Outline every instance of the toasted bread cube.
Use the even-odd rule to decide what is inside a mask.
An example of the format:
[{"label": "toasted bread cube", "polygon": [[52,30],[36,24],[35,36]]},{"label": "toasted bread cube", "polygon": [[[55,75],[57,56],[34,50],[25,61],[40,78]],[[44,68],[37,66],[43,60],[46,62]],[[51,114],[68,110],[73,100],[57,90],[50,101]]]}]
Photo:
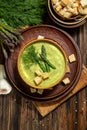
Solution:
[{"label": "toasted bread cube", "polygon": [[80,6],[78,9],[79,13],[82,14],[84,13],[83,8]]},{"label": "toasted bread cube", "polygon": [[81,0],[80,2],[82,6],[83,7],[87,6],[87,0]]},{"label": "toasted bread cube", "polygon": [[70,83],[70,80],[67,76],[64,80],[63,78],[63,83],[66,85]]},{"label": "toasted bread cube", "polygon": [[61,0],[62,4],[66,5],[70,3],[70,0]]},{"label": "toasted bread cube", "polygon": [[83,15],[86,15],[87,13],[87,7],[85,8],[80,7],[79,9],[79,13]]},{"label": "toasted bread cube", "polygon": [[31,88],[30,86],[30,89],[31,93],[35,93],[36,91],[36,89],[35,88]]},{"label": "toasted bread cube", "polygon": [[42,89],[38,89],[37,92],[39,94],[43,94],[44,90]]},{"label": "toasted bread cube", "polygon": [[67,6],[67,11],[69,12],[73,12],[74,11],[72,7],[71,6]]},{"label": "toasted bread cube", "polygon": [[59,12],[62,8],[62,6],[60,5],[56,7],[56,11]]},{"label": "toasted bread cube", "polygon": [[52,0],[52,3],[55,4],[60,1],[58,0]]},{"label": "toasted bread cube", "polygon": [[67,7],[65,7],[62,9],[65,13],[67,11]]},{"label": "toasted bread cube", "polygon": [[67,11],[75,15],[79,14],[78,13],[77,7],[69,7],[68,5],[67,10]]},{"label": "toasted bread cube", "polygon": [[79,7],[79,3],[75,2],[72,4],[72,7]]},{"label": "toasted bread cube", "polygon": [[71,12],[75,15],[78,15],[79,13],[78,14],[78,10],[75,6],[75,8],[73,8],[73,12]]},{"label": "toasted bread cube", "polygon": [[49,78],[50,74],[50,73],[45,72],[44,74],[43,72],[42,78],[45,79]]},{"label": "toasted bread cube", "polygon": [[72,15],[72,13],[67,11],[68,12],[65,12],[63,16],[66,18],[70,18]]},{"label": "toasted bread cube", "polygon": [[87,13],[87,8],[84,8],[83,10],[83,14],[86,15]]},{"label": "toasted bread cube", "polygon": [[59,1],[58,0],[55,4],[55,8],[61,5],[61,2]]},{"label": "toasted bread cube", "polygon": [[73,3],[77,1],[76,0],[72,0]]},{"label": "toasted bread cube", "polygon": [[37,84],[35,85],[39,85],[42,81],[42,78],[38,76],[36,76],[34,80],[34,82]]},{"label": "toasted bread cube", "polygon": [[70,18],[72,14],[73,13],[71,13],[66,10],[69,10],[65,7],[59,11],[59,14],[64,18]]},{"label": "toasted bread cube", "polygon": [[36,70],[35,73],[37,76],[41,76],[42,74],[40,70]]},{"label": "toasted bread cube", "polygon": [[44,36],[40,35],[38,35],[37,39],[44,39]]},{"label": "toasted bread cube", "polygon": [[61,9],[59,12],[60,15],[64,17],[64,15],[66,12],[66,10],[65,9]]},{"label": "toasted bread cube", "polygon": [[75,55],[73,54],[72,53],[69,57],[70,64],[71,63],[73,62],[76,61]]}]

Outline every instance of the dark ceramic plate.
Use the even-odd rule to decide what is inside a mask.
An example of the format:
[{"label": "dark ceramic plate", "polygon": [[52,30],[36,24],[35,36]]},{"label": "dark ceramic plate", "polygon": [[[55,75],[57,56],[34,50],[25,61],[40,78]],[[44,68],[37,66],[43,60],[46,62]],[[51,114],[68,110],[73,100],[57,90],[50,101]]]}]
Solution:
[{"label": "dark ceramic plate", "polygon": [[[81,57],[79,49],[77,45],[69,35],[65,32],[55,27],[47,25],[41,25],[39,26],[33,26],[27,29],[22,32],[22,36],[24,37],[24,41],[23,41],[19,44],[21,45],[16,47],[14,51],[9,57],[6,61],[5,63],[5,67],[7,75],[10,81],[17,90],[24,95],[32,99],[40,101],[50,101],[56,99],[58,100],[64,97],[74,88],[78,81],[81,73],[81,69],[82,65],[81,61]],[[53,90],[44,90],[43,94],[42,95],[37,93],[31,93],[26,85],[22,82],[21,82],[17,69],[17,61],[19,53],[22,47],[29,42],[36,39],[38,36],[39,35],[44,36],[45,38],[53,40],[59,44],[63,49],[65,52],[67,56],[67,59],[72,53],[74,54],[76,58],[76,62],[70,63],[69,64],[70,69],[70,73],[66,73],[68,74],[64,75],[70,78],[70,83],[66,85],[64,85],[61,81],[61,83],[56,85]]]},{"label": "dark ceramic plate", "polygon": [[66,19],[66,21],[62,19],[61,18],[61,17],[57,15],[52,7],[51,0],[48,0],[48,5],[47,10],[48,8],[48,13],[50,17],[56,24],[62,26],[60,27],[71,28],[75,28],[80,26],[84,24],[85,22],[86,24],[86,18],[84,18],[86,17],[82,18],[82,20],[78,20],[74,21],[76,20],[70,20],[72,21],[68,20],[68,22]]}]

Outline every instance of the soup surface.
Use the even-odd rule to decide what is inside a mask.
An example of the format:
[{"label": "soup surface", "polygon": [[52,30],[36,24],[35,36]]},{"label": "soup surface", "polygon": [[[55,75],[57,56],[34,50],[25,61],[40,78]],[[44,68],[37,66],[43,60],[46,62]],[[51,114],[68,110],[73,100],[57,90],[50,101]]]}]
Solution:
[{"label": "soup surface", "polygon": [[[62,79],[65,73],[66,69],[66,61],[64,53],[60,47],[56,44],[55,45],[52,41],[44,40],[36,40],[38,41],[33,41],[33,42],[26,45],[20,52],[18,59],[18,70],[20,75],[25,82],[29,85],[33,87],[38,88],[38,87],[42,89],[53,87],[55,85]],[[29,61],[32,60],[30,54],[29,56],[29,51],[32,46],[35,48],[35,51],[38,56],[39,57],[40,57],[41,51],[41,47],[44,46],[46,50],[46,55],[47,59],[51,62],[54,67],[55,65],[55,69],[54,69],[50,67],[50,73],[49,71],[50,75],[49,78],[48,78],[42,82],[38,85],[35,84],[34,80],[35,76],[35,72],[36,70],[40,70],[41,73],[43,73],[43,71],[37,63],[33,61],[34,62]],[[44,62],[41,63],[44,65]]]}]

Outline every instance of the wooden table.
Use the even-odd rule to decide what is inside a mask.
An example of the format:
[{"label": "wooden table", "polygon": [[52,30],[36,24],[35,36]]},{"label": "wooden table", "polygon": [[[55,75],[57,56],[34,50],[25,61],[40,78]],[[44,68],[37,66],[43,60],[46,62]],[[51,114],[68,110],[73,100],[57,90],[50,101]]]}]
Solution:
[{"label": "wooden table", "polygon": [[[79,92],[77,93],[61,105],[54,110],[55,111],[50,112],[47,116],[43,117],[40,114],[37,110],[35,106],[33,105],[31,100],[24,97],[20,94],[13,88],[11,93],[8,95],[6,95],[0,96],[0,130],[87,130],[87,88],[85,85],[85,88]],[[72,29],[62,29],[68,32],[71,35],[78,45],[81,51],[83,63],[87,68],[87,23],[86,23],[80,27]],[[0,52],[0,62],[3,63],[3,58]],[[52,24],[51,21],[50,24]]]}]

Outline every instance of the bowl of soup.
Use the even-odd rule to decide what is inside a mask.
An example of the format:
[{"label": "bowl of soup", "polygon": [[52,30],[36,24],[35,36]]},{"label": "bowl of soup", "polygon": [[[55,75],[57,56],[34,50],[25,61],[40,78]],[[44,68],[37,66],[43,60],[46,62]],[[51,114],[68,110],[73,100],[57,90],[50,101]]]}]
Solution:
[{"label": "bowl of soup", "polygon": [[63,78],[66,72],[67,64],[67,58],[64,49],[56,42],[50,39],[45,39],[46,38],[42,39],[36,39],[31,41],[22,47],[22,48],[19,53],[18,57],[17,66],[19,75],[21,79],[24,83],[30,87],[37,89],[48,89],[53,87],[62,81]]}]

